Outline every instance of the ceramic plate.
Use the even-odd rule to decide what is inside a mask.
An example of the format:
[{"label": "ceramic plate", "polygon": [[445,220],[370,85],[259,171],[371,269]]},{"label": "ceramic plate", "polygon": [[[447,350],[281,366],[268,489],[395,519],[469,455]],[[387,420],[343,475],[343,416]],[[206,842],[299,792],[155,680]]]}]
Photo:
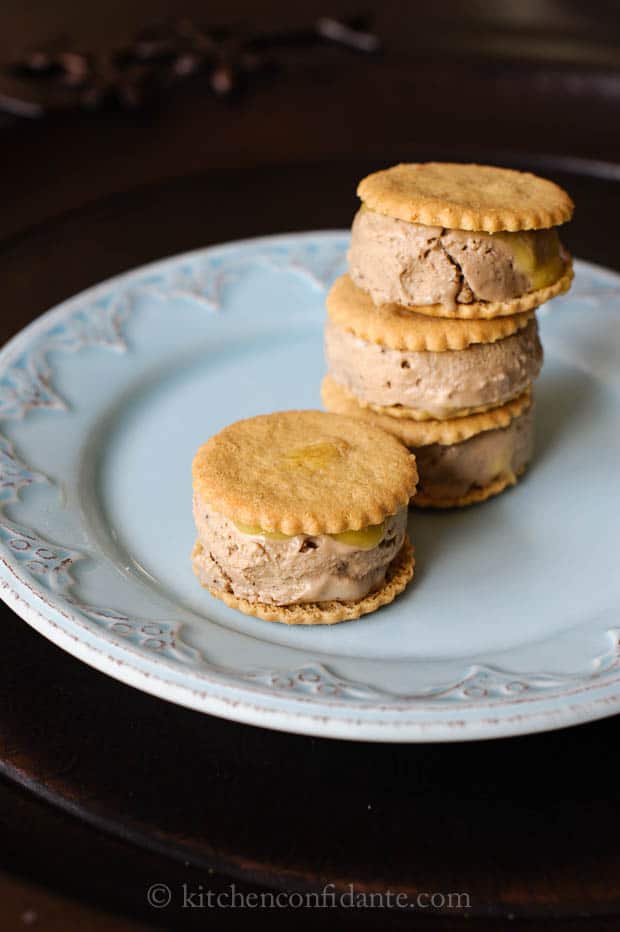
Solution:
[{"label": "ceramic plate", "polygon": [[188,559],[194,539],[189,465],[199,444],[230,421],[277,409],[319,407],[325,289],[345,267],[346,234],[327,232],[244,241],[168,259],[111,280],[46,313],[0,352],[0,581],[5,601],[39,632],[80,659],[118,679],[170,701],[219,716],[293,732],[369,740],[430,741],[484,738],[543,730],[606,716],[620,709],[618,528],[620,388],[620,276],[579,262],[573,292],[540,311],[546,363],[537,387],[538,419],[537,450],[532,468],[516,488],[486,504],[454,513],[412,512],[409,529],[419,560],[413,585],[394,604],[360,621],[328,627],[298,628],[265,622],[236,613],[199,588]]}]

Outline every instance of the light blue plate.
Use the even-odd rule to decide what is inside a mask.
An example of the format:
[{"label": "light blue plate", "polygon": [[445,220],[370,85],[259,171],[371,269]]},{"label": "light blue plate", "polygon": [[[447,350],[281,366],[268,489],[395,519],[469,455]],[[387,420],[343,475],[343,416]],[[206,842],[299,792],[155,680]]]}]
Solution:
[{"label": "light blue plate", "polygon": [[116,678],[168,700],[230,719],[301,733],[368,740],[437,741],[493,737],[554,728],[609,715],[620,709],[619,573],[620,276],[579,262],[573,292],[540,312],[546,363],[537,387],[538,435],[535,463],[518,487],[486,504],[456,513],[412,513],[410,531],[419,559],[414,583],[394,604],[361,621],[324,628],[291,628],[242,616],[211,597],[197,585],[188,560],[193,542],[190,465],[195,449],[228,422],[270,410],[320,406],[325,291],[345,264],[346,234],[332,232],[291,235],[235,243],[166,260],[106,282],[46,313],[0,352],[0,581],[4,600],[38,631],[77,657]]}]

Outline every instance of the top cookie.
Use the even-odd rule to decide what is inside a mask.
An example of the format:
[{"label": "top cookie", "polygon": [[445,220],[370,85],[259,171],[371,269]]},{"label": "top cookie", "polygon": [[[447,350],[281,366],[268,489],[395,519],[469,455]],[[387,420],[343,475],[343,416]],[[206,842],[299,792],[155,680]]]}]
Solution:
[{"label": "top cookie", "polygon": [[232,423],[200,448],[193,461],[194,492],[220,513],[237,522],[284,534],[331,534],[360,529],[377,524],[406,505],[415,491],[417,480],[416,460],[396,438],[355,418],[309,410],[272,413]]},{"label": "top cookie", "polygon": [[542,229],[562,224],[571,219],[574,205],[567,193],[555,183],[526,172],[473,164],[429,162],[402,164],[369,175],[360,182],[357,192],[361,200],[371,209],[408,222],[471,231],[497,232]]}]

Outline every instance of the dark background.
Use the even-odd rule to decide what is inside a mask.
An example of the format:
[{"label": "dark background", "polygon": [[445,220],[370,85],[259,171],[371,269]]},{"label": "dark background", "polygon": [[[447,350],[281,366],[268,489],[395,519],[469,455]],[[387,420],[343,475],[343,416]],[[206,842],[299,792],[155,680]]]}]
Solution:
[{"label": "dark background", "polygon": [[[367,890],[470,892],[470,914],[380,915],[374,910],[285,915],[285,922],[433,929],[616,929],[620,920],[620,844],[618,840],[618,728],[616,718],[547,735],[446,747],[354,744],[278,734],[198,715],[138,693],[91,670],[52,646],[3,607],[0,692],[0,928],[79,929],[197,928],[242,918],[238,912],[148,908],[145,891],[154,882],[224,891],[233,880],[244,891],[320,889],[325,882]],[[83,287],[136,264],[208,243],[285,230],[348,226],[355,205],[354,188],[360,176],[389,162],[430,158],[486,161],[536,169],[566,186],[577,203],[576,218],[564,238],[578,256],[620,268],[615,225],[620,206],[620,18],[616,4],[554,1],[375,3],[373,31],[384,41],[381,55],[370,56],[325,45],[281,51],[278,70],[229,99],[212,95],[207,75],[174,87],[143,112],[72,110],[44,84],[1,77],[0,103],[50,110],[38,120],[0,113],[0,279],[4,293],[0,337],[3,341],[39,313]],[[234,23],[265,32],[311,26],[318,15],[347,16],[369,11],[349,3],[217,2],[109,1],[103,4],[4,1],[0,14],[0,61],[8,62],[51,38],[96,54],[126,44],[135,31],[161,16],[185,14],[207,25]],[[272,910],[249,920],[275,922],[283,916]]]}]

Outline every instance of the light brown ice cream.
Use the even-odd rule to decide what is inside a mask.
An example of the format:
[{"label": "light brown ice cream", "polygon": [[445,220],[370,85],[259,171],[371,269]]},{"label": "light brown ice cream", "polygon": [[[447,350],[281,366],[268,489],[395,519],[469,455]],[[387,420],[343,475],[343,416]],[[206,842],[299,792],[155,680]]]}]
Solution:
[{"label": "light brown ice cream", "polygon": [[439,352],[413,352],[396,350],[362,340],[328,320],[325,333],[325,350],[329,372],[333,379],[364,402],[384,406],[400,405],[424,411],[436,418],[454,417],[464,409],[501,405],[520,394],[539,373],[543,356],[536,321],[534,317],[524,329],[508,337],[491,343],[475,344],[464,350]]},{"label": "light brown ice cream", "polygon": [[453,230],[410,223],[369,210],[363,206],[355,216],[348,256],[350,276],[356,285],[369,293],[376,304],[428,305],[439,304],[452,308],[458,303],[507,301],[533,290],[551,285],[561,277],[565,268],[564,254],[555,230],[526,231],[521,233],[488,233]]},{"label": "light brown ice cream", "polygon": [[383,584],[388,565],[399,552],[405,539],[407,515],[406,507],[384,521],[382,537],[376,546],[364,549],[345,543],[331,535],[310,536],[302,534],[288,537],[257,533],[244,533],[231,521],[194,496],[194,517],[202,550],[194,559],[194,570],[203,585],[225,591],[252,602],[280,605],[338,600],[359,600]]},{"label": "light brown ice cream", "polygon": [[485,487],[498,478],[514,479],[530,461],[533,447],[533,406],[512,421],[507,428],[484,431],[461,443],[444,446],[437,444],[414,448],[420,479],[419,491],[426,496],[439,499],[449,499],[465,495],[472,489]]}]

